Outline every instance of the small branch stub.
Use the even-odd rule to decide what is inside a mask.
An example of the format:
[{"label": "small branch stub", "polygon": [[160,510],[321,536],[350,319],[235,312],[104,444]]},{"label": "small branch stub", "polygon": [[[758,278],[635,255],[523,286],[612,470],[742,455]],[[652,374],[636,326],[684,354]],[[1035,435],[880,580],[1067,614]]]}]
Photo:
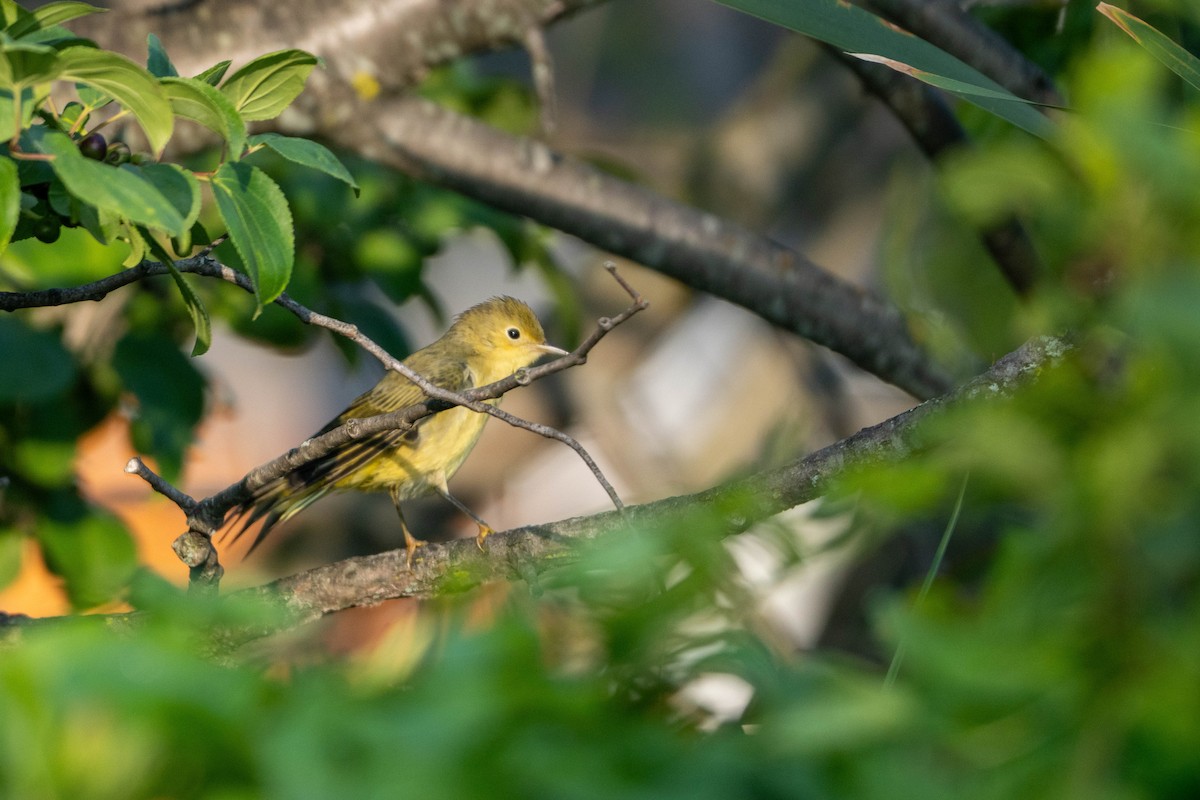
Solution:
[{"label": "small branch stub", "polygon": [[194,591],[215,592],[224,573],[224,569],[219,562],[217,552],[209,536],[199,532],[189,530],[177,538],[172,544],[172,548],[176,554],[189,568],[189,588]]}]

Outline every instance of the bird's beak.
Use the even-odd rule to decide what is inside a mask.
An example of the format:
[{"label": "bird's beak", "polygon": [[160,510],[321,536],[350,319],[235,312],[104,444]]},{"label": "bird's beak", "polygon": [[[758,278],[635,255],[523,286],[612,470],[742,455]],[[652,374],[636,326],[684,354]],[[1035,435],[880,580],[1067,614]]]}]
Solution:
[{"label": "bird's beak", "polygon": [[569,355],[569,351],[563,349],[549,344],[540,344],[536,348],[544,353],[559,356]]}]

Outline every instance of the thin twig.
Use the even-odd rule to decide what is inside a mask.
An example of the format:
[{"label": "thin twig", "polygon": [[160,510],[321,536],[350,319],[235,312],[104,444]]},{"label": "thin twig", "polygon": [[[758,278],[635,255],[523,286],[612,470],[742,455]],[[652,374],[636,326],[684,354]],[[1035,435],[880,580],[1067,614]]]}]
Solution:
[{"label": "thin twig", "polygon": [[148,467],[140,457],[133,457],[127,463],[124,472],[137,475],[147,482],[153,490],[165,496],[187,513],[191,513],[197,505],[197,501],[171,484]]}]

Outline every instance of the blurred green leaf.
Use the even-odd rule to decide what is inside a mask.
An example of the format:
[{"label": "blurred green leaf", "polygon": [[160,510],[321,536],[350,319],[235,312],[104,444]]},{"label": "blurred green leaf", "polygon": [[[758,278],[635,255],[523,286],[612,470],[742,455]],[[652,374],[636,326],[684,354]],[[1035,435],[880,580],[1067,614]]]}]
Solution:
[{"label": "blurred green leaf", "polygon": [[0,47],[0,87],[13,91],[60,77],[63,69],[63,63],[60,52],[46,45],[6,43]]},{"label": "blurred green leaf", "polygon": [[136,549],[133,541],[123,526],[114,518],[94,513],[89,515],[80,514],[69,518],[44,518],[38,525],[37,534],[48,568],[64,578],[64,585],[73,607],[82,609],[90,608],[115,600],[127,586],[136,566]]},{"label": "blurred green leaf", "polygon": [[20,198],[21,192],[17,167],[11,159],[4,157],[0,157],[0,254],[7,248],[17,225],[20,208]]},{"label": "blurred green leaf", "polygon": [[[25,538],[20,532],[14,529],[0,526],[0,591],[11,584],[17,577],[22,567]],[[4,489],[0,486],[0,507],[2,507]]]},{"label": "blurred green leaf", "polygon": [[172,341],[161,336],[136,332],[128,334],[119,341],[113,359],[113,366],[126,389],[134,395],[137,405],[131,428],[135,446],[139,452],[151,455],[158,460],[160,471],[171,479],[177,478],[187,449],[203,413],[205,382],[195,366]]},{"label": "blurred green leaf", "polygon": [[1101,12],[1152,55],[1195,88],[1200,90],[1200,60],[1154,27],[1125,10],[1103,2],[1096,7]]},{"label": "blurred green leaf", "polygon": [[37,369],[0,369],[0,401],[37,402],[58,393],[68,386],[75,377],[74,359],[62,344],[60,331],[37,329],[26,325],[20,317],[0,316],[0,351],[27,365],[37,365]]},{"label": "blurred green leaf", "polygon": [[267,175],[257,168],[238,162],[226,162],[212,177],[213,190],[221,216],[228,230],[229,236],[254,282],[256,297],[260,307],[272,301],[284,291],[290,278],[294,259],[294,237],[291,214],[282,191]]}]

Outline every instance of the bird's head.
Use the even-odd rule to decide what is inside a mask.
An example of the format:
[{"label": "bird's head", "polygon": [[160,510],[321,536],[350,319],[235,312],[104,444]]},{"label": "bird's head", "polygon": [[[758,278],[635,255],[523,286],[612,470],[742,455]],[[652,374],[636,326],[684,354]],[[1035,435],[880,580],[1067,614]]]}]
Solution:
[{"label": "bird's head", "polygon": [[478,380],[482,383],[494,382],[532,364],[545,355],[566,355],[567,351],[546,343],[542,326],[531,308],[523,302],[510,297],[495,297],[462,312],[456,320],[452,329],[471,354]]}]

